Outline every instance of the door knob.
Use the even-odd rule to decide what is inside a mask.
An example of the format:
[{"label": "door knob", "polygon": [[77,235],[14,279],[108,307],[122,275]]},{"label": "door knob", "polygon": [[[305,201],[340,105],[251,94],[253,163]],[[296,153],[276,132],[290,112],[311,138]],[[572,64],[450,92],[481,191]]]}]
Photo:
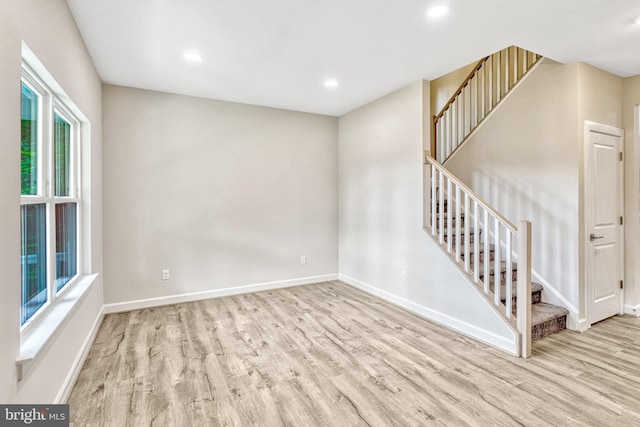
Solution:
[{"label": "door knob", "polygon": [[601,239],[605,237],[603,236],[596,236],[596,235],[592,233],[591,235],[590,233],[590,241],[593,241],[597,239]]}]

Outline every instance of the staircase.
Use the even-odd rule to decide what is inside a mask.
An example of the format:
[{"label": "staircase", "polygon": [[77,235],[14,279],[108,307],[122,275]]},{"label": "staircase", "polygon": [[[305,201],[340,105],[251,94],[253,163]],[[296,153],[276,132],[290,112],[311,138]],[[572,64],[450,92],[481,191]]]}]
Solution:
[{"label": "staircase", "polygon": [[481,292],[499,314],[508,321],[520,337],[520,356],[529,357],[531,349],[531,341],[565,329],[568,312],[565,308],[542,302],[543,285],[531,282],[531,268],[530,223],[526,221],[520,222],[516,227],[461,182],[431,156],[425,154],[426,182],[428,193],[426,207],[425,230]]},{"label": "staircase", "polygon": [[514,46],[512,46],[481,59],[444,107],[433,119],[431,155],[425,152],[425,231],[436,242],[487,300],[493,309],[509,323],[518,337],[517,352],[520,357],[530,357],[532,340],[538,339],[566,328],[568,309],[542,302],[543,285],[531,282],[531,223],[522,220],[515,226],[448,171],[443,164],[469,137],[538,62],[542,56]]},{"label": "staircase", "polygon": [[454,93],[439,113],[433,117],[432,140],[431,150],[434,158],[443,164],[469,137],[474,131],[490,114],[498,105],[538,62],[543,57],[535,53],[515,46],[511,46],[500,51],[481,59]]},{"label": "staircase", "polygon": [[[569,312],[565,308],[547,303],[541,302],[541,296],[544,289],[542,284],[531,282],[531,339],[535,340],[565,329],[566,327],[566,317]],[[517,267],[517,263],[513,263],[510,267],[510,269],[504,261],[500,263],[499,281],[500,285],[500,302],[506,306],[506,274],[512,274],[512,285],[511,293],[513,312],[515,316],[515,308],[517,305],[517,276],[518,272]],[[490,244],[488,261],[489,265],[489,289],[491,293],[495,293],[494,288],[496,281],[495,274],[496,268],[494,263],[495,259],[495,245]],[[478,267],[480,280],[484,281],[485,277],[484,268],[484,249],[482,243],[480,245],[480,262]],[[473,250],[471,250],[469,256],[473,256]],[[465,252],[460,255],[464,258]]]}]

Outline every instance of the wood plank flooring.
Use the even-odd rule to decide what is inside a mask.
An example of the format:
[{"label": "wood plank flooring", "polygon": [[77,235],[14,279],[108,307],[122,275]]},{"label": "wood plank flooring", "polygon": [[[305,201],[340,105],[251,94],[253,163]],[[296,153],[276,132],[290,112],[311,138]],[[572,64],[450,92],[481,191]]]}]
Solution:
[{"label": "wood plank flooring", "polygon": [[437,426],[640,426],[640,318],[616,317],[600,323],[584,334],[567,331],[534,342],[532,359],[518,359],[418,317],[398,307],[338,282],[332,282],[142,310],[106,316],[69,399],[72,426],[89,426]]}]

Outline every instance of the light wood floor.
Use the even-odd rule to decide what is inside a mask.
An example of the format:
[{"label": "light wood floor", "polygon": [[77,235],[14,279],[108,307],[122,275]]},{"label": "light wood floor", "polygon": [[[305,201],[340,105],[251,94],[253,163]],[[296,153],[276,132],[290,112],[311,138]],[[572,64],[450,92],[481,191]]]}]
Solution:
[{"label": "light wood floor", "polygon": [[640,426],[640,318],[618,317],[600,323],[584,334],[565,331],[535,342],[531,360],[517,359],[408,313],[402,309],[337,282],[333,282],[162,307],[106,316],[70,397],[71,422],[77,426],[203,426],[207,425],[270,426],[502,426],[520,425],[541,426]]}]

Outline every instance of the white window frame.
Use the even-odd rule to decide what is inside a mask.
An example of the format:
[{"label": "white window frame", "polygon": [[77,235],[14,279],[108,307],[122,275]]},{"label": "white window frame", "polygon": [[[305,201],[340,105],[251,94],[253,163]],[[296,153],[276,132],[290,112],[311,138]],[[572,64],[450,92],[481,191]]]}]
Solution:
[{"label": "white window frame", "polygon": [[[24,61],[22,65],[21,81],[39,96],[38,111],[39,118],[38,135],[38,164],[37,195],[21,195],[21,205],[42,204],[46,206],[46,218],[45,222],[47,271],[47,301],[21,325],[20,332],[23,336],[31,333],[51,309],[56,306],[56,301],[60,299],[78,283],[82,276],[83,231],[81,172],[82,123],[66,104]],[[76,203],[76,275],[57,291],[56,276],[55,206],[61,203]],[[69,196],[56,196],[54,185],[54,119],[56,113],[71,125],[70,142],[70,181]]]}]

